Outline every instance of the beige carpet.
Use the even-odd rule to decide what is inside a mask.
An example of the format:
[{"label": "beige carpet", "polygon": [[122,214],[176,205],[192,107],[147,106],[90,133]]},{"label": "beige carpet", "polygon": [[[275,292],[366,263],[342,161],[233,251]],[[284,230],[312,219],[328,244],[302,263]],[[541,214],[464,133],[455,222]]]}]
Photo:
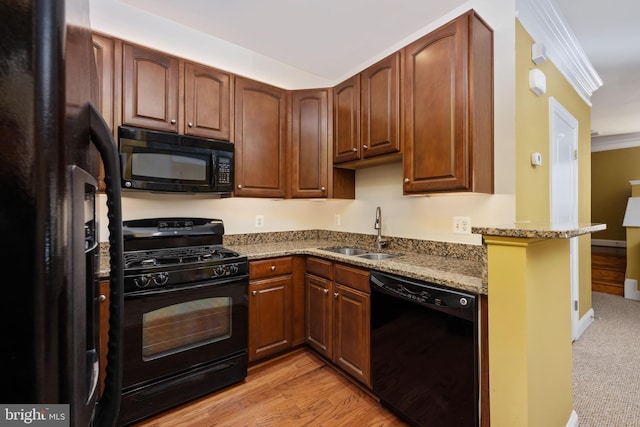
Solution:
[{"label": "beige carpet", "polygon": [[625,427],[640,426],[640,302],[604,293],[593,292],[594,321],[578,340],[573,343],[573,363],[574,409],[578,415],[580,427]]}]

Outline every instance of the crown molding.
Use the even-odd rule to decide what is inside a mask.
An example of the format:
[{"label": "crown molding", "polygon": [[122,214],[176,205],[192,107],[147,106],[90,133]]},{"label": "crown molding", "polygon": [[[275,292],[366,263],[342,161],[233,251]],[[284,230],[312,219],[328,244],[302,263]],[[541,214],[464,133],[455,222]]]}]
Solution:
[{"label": "crown molding", "polygon": [[555,0],[516,0],[516,16],[523,26],[535,41],[543,43],[546,47],[547,55],[558,69],[589,106],[591,106],[591,96],[595,90],[602,86],[603,82],[586,55],[575,35],[562,15]]},{"label": "crown molding", "polygon": [[591,152],[597,152],[628,148],[640,147],[640,132],[636,133],[620,134],[617,135],[605,136],[592,137],[591,142]]}]

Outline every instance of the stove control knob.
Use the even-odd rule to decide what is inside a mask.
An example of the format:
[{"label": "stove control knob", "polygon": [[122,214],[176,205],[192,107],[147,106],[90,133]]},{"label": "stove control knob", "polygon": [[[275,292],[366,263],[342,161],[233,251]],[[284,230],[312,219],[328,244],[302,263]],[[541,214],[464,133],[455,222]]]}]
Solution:
[{"label": "stove control knob", "polygon": [[223,266],[217,266],[214,271],[214,275],[217,277],[220,277],[224,275],[225,274],[225,270]]},{"label": "stove control knob", "polygon": [[137,287],[140,288],[144,288],[148,286],[149,284],[149,277],[145,276],[140,276],[136,278],[134,278],[134,282]]},{"label": "stove control knob", "polygon": [[168,279],[168,273],[164,272],[160,272],[162,273],[159,273],[153,277],[154,284],[157,286],[161,286],[167,283]]},{"label": "stove control knob", "polygon": [[229,267],[229,273],[232,275],[237,274],[239,269],[238,266],[238,264],[231,264]]}]

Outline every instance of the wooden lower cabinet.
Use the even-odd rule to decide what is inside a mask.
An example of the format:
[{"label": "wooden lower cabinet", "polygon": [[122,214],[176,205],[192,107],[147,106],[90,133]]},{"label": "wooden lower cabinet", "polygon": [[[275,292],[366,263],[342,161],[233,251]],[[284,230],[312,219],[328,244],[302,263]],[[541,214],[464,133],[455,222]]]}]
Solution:
[{"label": "wooden lower cabinet", "polygon": [[254,261],[250,261],[249,308],[249,337],[248,350],[250,362],[281,352],[304,342],[304,332],[302,328],[304,321],[304,307],[303,303],[304,293],[303,281],[304,267],[304,257],[280,257],[276,258]]},{"label": "wooden lower cabinet", "polygon": [[312,257],[307,259],[307,273],[305,278],[306,294],[306,322],[305,327],[307,343],[319,353],[332,361],[346,372],[367,386],[371,387],[370,356],[370,306],[369,271]]},{"label": "wooden lower cabinet", "polygon": [[100,395],[103,392],[106,373],[107,354],[108,346],[109,320],[110,316],[109,312],[110,300],[110,280],[99,280],[99,302],[100,300],[99,311],[100,332],[99,341],[99,363],[100,369],[99,373],[100,389]]}]

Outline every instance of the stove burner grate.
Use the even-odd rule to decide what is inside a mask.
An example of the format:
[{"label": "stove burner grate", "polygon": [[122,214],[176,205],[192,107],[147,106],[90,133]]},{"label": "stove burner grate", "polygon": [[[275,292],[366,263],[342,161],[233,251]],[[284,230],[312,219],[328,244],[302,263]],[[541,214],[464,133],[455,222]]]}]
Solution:
[{"label": "stove burner grate", "polygon": [[197,246],[193,247],[165,248],[154,250],[145,250],[125,252],[124,256],[125,268],[154,267],[154,266],[184,264],[191,263],[200,263],[237,257],[240,255],[235,252],[221,247],[213,246]]}]

